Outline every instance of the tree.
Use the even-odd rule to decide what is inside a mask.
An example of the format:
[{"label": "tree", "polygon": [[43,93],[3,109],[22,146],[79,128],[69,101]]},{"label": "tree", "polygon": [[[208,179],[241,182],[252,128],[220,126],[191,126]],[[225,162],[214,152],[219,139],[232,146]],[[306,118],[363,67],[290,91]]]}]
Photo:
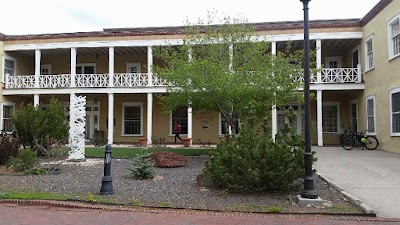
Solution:
[{"label": "tree", "polygon": [[255,32],[254,26],[248,24],[242,19],[232,19],[228,17],[221,20],[219,25],[212,25],[215,17],[210,15],[208,22],[200,21],[196,24],[188,24],[185,30],[186,34],[182,45],[178,46],[167,45],[155,48],[154,52],[156,57],[160,58],[165,63],[161,65],[154,65],[153,70],[159,77],[168,81],[168,94],[161,97],[164,109],[169,111],[184,106],[190,106],[194,109],[206,109],[220,112],[227,121],[232,130],[236,129],[234,119],[245,117],[250,111],[252,115],[257,114],[262,118],[273,105],[284,105],[302,96],[296,91],[301,83],[293,82],[293,75],[300,74],[300,67],[291,63],[295,55],[287,53],[291,51],[280,52],[276,55],[272,55],[270,48],[271,44],[266,41]]}]

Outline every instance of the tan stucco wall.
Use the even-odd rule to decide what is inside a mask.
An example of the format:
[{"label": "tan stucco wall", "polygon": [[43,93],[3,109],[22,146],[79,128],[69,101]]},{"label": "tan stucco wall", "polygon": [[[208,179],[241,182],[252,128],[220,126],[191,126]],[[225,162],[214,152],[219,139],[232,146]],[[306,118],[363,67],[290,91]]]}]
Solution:
[{"label": "tan stucco wall", "polygon": [[360,109],[360,117],[362,121],[362,129],[366,130],[366,97],[370,95],[375,95],[376,101],[376,129],[377,137],[380,142],[379,149],[400,153],[400,137],[393,137],[389,134],[391,129],[390,122],[390,90],[393,88],[400,87],[400,56],[389,61],[388,48],[388,23],[392,18],[400,13],[400,1],[395,0],[391,2],[388,6],[364,27],[363,32],[364,39],[361,44],[361,61],[365,69],[365,53],[364,40],[373,34],[373,38],[374,61],[375,67],[374,69],[364,73],[365,86],[366,86],[364,93],[359,97]]}]

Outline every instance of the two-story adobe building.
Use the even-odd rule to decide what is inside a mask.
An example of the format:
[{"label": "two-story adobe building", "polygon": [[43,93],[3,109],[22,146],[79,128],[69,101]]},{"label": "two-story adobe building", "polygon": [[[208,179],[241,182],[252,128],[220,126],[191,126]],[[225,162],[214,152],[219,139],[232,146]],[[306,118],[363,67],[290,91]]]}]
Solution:
[{"label": "two-story adobe building", "polygon": [[[128,143],[137,142],[139,138],[146,138],[149,144],[153,138],[166,138],[171,143],[173,139],[173,123],[177,121],[181,122],[183,134],[191,138],[195,142],[199,139],[216,143],[223,135],[225,122],[218,112],[196,112],[186,108],[167,114],[163,113],[156,94],[166,93],[166,82],[151,71],[151,65],[162,63],[153,57],[152,47],[167,44],[181,45],[185,34],[183,27],[151,27],[147,28],[131,28],[107,29],[97,32],[89,32],[31,35],[10,35],[0,34],[1,76],[1,95],[0,128],[11,132],[10,113],[11,108],[18,108],[21,102],[46,105],[53,96],[63,101],[68,113],[70,94],[86,95],[86,138],[91,139],[95,133],[104,135],[112,143]],[[311,90],[316,96],[311,103],[312,138],[315,145],[337,145],[343,129],[367,130],[380,140],[380,149],[400,153],[400,99],[400,0],[381,0],[364,18],[358,19],[310,21],[310,37],[312,49],[316,51],[316,56],[318,72],[310,77]],[[283,51],[289,41],[295,49],[303,49],[303,21],[289,21],[284,22],[254,23],[255,31],[270,42],[272,54]],[[300,134],[304,128],[304,113],[302,105],[292,105],[298,111],[296,125]],[[286,120],[284,113],[278,110],[273,112],[274,133]]]}]

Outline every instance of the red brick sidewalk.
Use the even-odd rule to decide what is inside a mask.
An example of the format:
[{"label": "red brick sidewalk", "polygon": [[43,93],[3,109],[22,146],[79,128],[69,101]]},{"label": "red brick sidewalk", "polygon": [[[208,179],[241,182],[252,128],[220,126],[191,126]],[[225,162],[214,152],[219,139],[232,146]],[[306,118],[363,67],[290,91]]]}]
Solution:
[{"label": "red brick sidewalk", "polygon": [[[0,200],[0,225],[67,225],[65,224],[82,225],[99,224],[103,225],[138,224],[148,225],[161,224],[166,225],[229,224],[229,225],[236,224],[244,225],[263,224],[327,224],[331,225],[348,224],[400,224],[400,220],[370,217],[311,215],[271,214],[247,213],[234,213],[210,212],[186,210],[158,209],[135,208],[112,206],[107,206],[84,204],[79,203],[34,201],[30,202],[23,201],[24,205],[20,205],[16,203],[9,203]],[[66,207],[56,207],[57,205]]]}]

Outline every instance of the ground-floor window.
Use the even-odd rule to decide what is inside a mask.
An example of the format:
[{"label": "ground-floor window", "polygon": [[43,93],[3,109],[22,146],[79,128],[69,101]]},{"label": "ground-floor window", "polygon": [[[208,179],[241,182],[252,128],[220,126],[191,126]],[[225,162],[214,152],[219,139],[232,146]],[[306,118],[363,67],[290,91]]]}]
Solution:
[{"label": "ground-floor window", "polygon": [[[227,119],[220,113],[219,117],[220,117],[220,135],[224,135],[229,133],[229,124]],[[235,129],[233,130],[232,131],[233,134],[239,134],[240,120],[239,118],[234,118]]]},{"label": "ground-floor window", "polygon": [[366,107],[367,125],[367,132],[370,133],[374,133],[376,132],[375,127],[376,126],[375,121],[375,96],[368,96],[366,99]]},{"label": "ground-floor window", "polygon": [[396,88],[392,90],[391,90],[390,94],[391,94],[391,133],[393,135],[400,135],[400,88]]},{"label": "ground-floor window", "polygon": [[180,124],[181,128],[181,134],[187,134],[188,132],[188,108],[186,107],[181,107],[171,112],[170,119],[170,133],[171,135],[174,134],[175,123],[177,122]]},{"label": "ground-floor window", "polygon": [[142,124],[143,118],[142,120],[143,110],[143,104],[141,103],[123,103],[123,135],[142,135]]},{"label": "ground-floor window", "polygon": [[4,132],[9,132],[7,133],[13,132],[13,128],[11,120],[11,114],[15,107],[16,106],[12,103],[3,103],[1,104],[2,108],[2,125],[1,130]]},{"label": "ground-floor window", "polygon": [[291,127],[295,129],[298,135],[299,134],[304,134],[305,126],[305,121],[304,106],[302,105],[290,105],[292,106],[283,107],[278,109],[277,112],[277,128],[278,130],[282,129],[283,125],[289,123],[289,119],[286,111],[284,110],[293,110],[293,111],[295,115],[292,122]]},{"label": "ground-floor window", "polygon": [[322,109],[323,113],[322,114],[322,120],[323,132],[326,133],[338,133],[340,129],[340,104],[338,103],[332,102],[334,103],[324,103]]}]

